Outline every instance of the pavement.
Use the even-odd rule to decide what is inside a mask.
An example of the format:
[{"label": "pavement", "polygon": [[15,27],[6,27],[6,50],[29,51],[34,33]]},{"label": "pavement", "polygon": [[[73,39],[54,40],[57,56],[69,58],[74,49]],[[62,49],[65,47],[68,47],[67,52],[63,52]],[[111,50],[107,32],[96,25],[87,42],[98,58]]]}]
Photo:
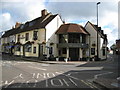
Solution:
[{"label": "pavement", "polygon": [[[98,78],[94,78],[93,83],[97,84],[101,86],[107,90],[120,90],[120,78],[113,78],[115,77],[111,78],[97,77]],[[9,58],[13,58],[13,60],[24,60],[22,61],[26,60],[24,61],[29,61],[41,63],[50,64],[60,64],[71,65],[76,64],[77,65],[81,65],[85,64],[89,62],[93,62],[91,61],[85,61],[87,62],[83,61],[66,61],[68,62],[62,61],[41,61],[33,58],[29,58],[17,57],[11,56],[13,57],[9,56],[11,57]]]}]

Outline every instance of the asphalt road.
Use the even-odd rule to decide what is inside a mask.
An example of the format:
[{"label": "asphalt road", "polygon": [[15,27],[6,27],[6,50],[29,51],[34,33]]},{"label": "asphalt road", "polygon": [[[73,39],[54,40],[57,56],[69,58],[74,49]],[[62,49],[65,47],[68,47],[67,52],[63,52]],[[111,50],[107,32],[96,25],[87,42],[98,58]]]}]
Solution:
[{"label": "asphalt road", "polygon": [[[115,78],[113,77],[117,78],[118,72],[116,69],[117,68],[116,64],[116,60],[113,60],[113,56],[110,56],[109,59],[110,60],[98,62],[89,62],[83,65],[75,64],[66,65],[58,64],[48,64],[33,62],[31,62],[20,60],[17,61],[12,58],[6,58],[8,57],[3,58],[3,59],[0,64],[0,67],[2,67],[2,79],[0,83],[0,86],[3,88],[88,88],[92,90],[96,89],[99,90],[103,87],[101,87],[91,82],[96,78],[97,78],[101,76],[105,78],[108,78],[108,76],[110,76],[109,78]],[[110,68],[113,67],[115,68]]]}]

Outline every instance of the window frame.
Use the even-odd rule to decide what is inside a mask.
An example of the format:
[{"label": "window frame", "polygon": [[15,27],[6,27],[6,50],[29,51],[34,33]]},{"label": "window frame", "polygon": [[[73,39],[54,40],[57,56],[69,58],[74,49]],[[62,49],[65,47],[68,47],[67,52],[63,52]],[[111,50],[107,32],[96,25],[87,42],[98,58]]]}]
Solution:
[{"label": "window frame", "polygon": [[29,39],[29,33],[26,33],[25,36],[25,41],[28,41]]},{"label": "window frame", "polygon": [[36,46],[34,46],[33,49],[33,53],[36,54]]}]

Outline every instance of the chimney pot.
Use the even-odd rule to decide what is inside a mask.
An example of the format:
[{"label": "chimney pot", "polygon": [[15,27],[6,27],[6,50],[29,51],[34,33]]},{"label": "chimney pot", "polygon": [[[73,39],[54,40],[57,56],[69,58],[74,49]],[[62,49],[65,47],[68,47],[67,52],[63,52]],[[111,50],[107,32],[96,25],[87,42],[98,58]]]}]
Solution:
[{"label": "chimney pot", "polygon": [[15,28],[18,28],[21,24],[22,23],[16,22]]},{"label": "chimney pot", "polygon": [[45,9],[41,11],[41,15],[44,16],[48,14],[47,10]]}]

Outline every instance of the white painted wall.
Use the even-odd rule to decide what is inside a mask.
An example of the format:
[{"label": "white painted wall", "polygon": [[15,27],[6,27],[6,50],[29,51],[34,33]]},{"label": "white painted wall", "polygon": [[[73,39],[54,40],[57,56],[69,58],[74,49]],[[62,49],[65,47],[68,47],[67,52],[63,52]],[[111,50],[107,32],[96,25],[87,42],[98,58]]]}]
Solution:
[{"label": "white painted wall", "polygon": [[[88,23],[85,28],[90,34],[90,57],[93,57],[94,55],[91,55],[91,48],[94,48],[92,45],[94,42],[97,46],[97,33],[91,25],[92,24]],[[97,50],[96,46],[95,48],[95,51]],[[97,56],[97,52],[95,52],[95,56],[96,54]]]},{"label": "white painted wall", "polygon": [[58,15],[47,25],[46,26],[46,41],[48,41],[48,40],[53,34],[63,23],[59,15]]},{"label": "white painted wall", "polygon": [[[97,45],[97,32],[90,23],[87,23],[87,26],[86,24],[85,28],[90,34],[90,48],[94,47],[92,45],[92,43],[96,42],[94,43]],[[99,58],[104,59],[106,59],[106,55],[104,56],[103,57],[103,53],[102,49],[103,45],[106,47],[108,46],[104,45],[103,43],[104,39],[102,38],[100,34],[98,34],[98,46],[99,54]],[[94,54],[97,55],[97,51],[96,50],[97,50],[97,46],[96,45],[95,48],[96,53]],[[91,55],[91,49],[90,51],[90,57],[93,57],[94,55]]]},{"label": "white painted wall", "polygon": [[[46,46],[51,47],[53,47],[53,54],[55,57],[58,56],[58,51],[57,47],[58,39],[57,35],[55,33],[57,30],[63,23],[59,15],[57,15],[46,27],[46,43],[47,41]],[[44,53],[48,54],[48,58],[49,57],[48,50],[46,47],[46,52]],[[50,43],[53,42],[54,44],[50,46]]]},{"label": "white painted wall", "polygon": [[13,42],[11,41],[15,42],[15,35],[11,35],[10,37],[9,35],[9,42]]}]

